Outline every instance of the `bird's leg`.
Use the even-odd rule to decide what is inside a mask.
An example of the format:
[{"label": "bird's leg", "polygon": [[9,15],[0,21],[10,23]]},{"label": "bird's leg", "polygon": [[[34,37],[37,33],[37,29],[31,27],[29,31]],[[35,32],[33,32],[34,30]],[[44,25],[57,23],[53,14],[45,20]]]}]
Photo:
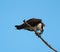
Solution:
[{"label": "bird's leg", "polygon": [[41,35],[42,34],[44,30],[42,30],[39,34]]},{"label": "bird's leg", "polygon": [[38,36],[39,38],[40,34],[37,30],[35,30],[34,28],[34,31],[37,37]]},{"label": "bird's leg", "polygon": [[35,33],[38,37],[42,35],[40,34],[42,34],[44,30],[43,30],[39,32],[35,31]]},{"label": "bird's leg", "polygon": [[35,34],[38,34],[37,30],[35,28],[34,30]]}]

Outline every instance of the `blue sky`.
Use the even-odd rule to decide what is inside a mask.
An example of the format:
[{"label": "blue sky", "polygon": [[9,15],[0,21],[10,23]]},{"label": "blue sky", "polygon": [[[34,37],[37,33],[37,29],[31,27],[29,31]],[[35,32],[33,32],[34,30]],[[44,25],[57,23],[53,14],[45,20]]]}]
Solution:
[{"label": "blue sky", "polygon": [[35,32],[31,32],[24,30],[17,31],[14,26],[18,24],[22,24],[24,19],[29,20],[27,19],[34,18],[41,18],[45,24],[46,24],[44,34],[43,32],[42,36],[49,44],[60,52],[60,40],[59,42],[60,36],[60,0],[0,0],[0,52],[54,52],[46,46],[34,33]]}]

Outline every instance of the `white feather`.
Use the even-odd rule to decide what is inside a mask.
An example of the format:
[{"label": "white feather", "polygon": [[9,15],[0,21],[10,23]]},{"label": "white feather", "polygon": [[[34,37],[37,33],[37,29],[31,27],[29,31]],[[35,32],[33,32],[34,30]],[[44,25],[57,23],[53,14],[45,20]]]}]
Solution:
[{"label": "white feather", "polygon": [[41,28],[42,24],[40,23],[37,25],[37,29],[42,30]]}]

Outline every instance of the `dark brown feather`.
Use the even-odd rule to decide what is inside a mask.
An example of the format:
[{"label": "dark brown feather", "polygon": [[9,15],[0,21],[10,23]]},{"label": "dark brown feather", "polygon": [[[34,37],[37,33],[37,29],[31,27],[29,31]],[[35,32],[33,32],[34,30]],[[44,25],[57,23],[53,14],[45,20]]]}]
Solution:
[{"label": "dark brown feather", "polygon": [[[33,27],[38,25],[38,24],[42,22],[42,20],[41,19],[37,19],[33,18],[26,21],[26,22]],[[16,29],[20,30],[21,29],[26,29],[31,31],[33,30],[30,30],[28,25],[25,23],[24,23],[20,25],[16,25],[16,27],[15,25]]]},{"label": "dark brown feather", "polygon": [[35,26],[42,22],[42,20],[41,19],[37,19],[33,18],[26,21],[26,22],[32,26]]}]

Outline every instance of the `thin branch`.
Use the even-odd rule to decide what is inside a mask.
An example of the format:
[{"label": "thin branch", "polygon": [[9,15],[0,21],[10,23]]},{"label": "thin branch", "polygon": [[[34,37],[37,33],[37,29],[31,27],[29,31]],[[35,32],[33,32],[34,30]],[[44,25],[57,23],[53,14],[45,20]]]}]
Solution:
[{"label": "thin branch", "polygon": [[50,45],[40,36],[38,36],[49,48],[56,52],[59,52],[55,49]]},{"label": "thin branch", "polygon": [[59,52],[55,49],[50,45],[42,38],[40,33],[37,33],[35,29],[29,24],[24,20],[24,24],[25,22],[29,27],[33,29],[35,33],[46,45],[55,52]]}]

